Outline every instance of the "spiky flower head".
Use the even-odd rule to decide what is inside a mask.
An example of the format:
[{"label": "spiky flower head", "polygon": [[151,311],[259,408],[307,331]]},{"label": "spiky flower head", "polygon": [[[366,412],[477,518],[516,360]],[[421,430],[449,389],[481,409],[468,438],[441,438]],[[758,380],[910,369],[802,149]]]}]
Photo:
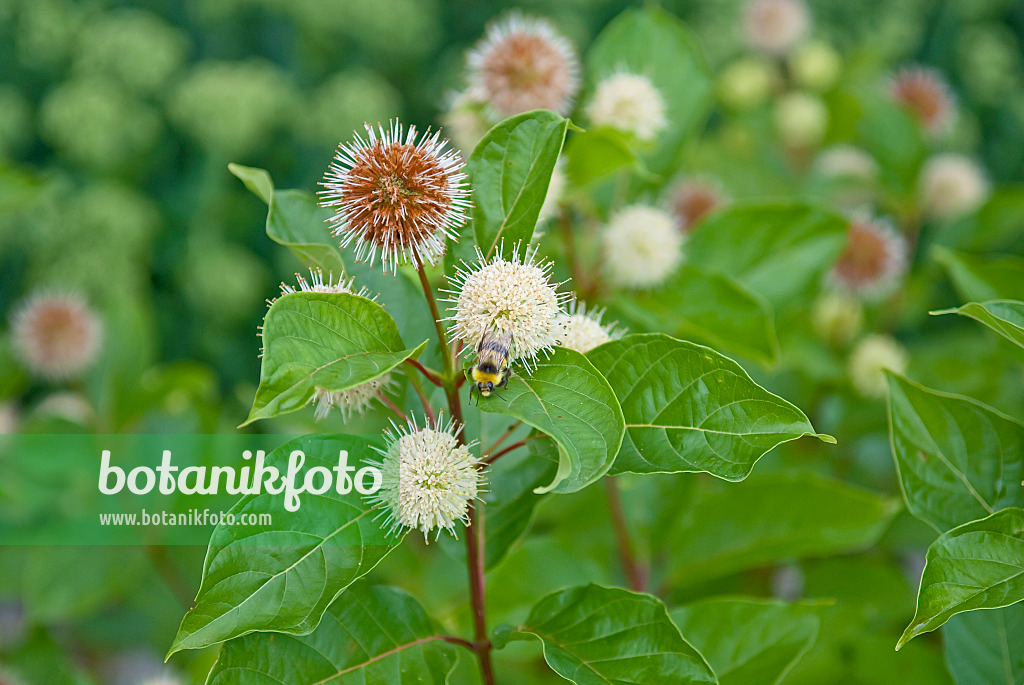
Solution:
[{"label": "spiky flower head", "polygon": [[564,116],[569,113],[579,87],[579,61],[572,44],[547,21],[514,12],[488,26],[485,36],[468,54],[469,81],[471,89],[481,93],[500,119],[535,109],[548,109]]},{"label": "spiky flower head", "polygon": [[408,261],[434,264],[444,252],[446,239],[457,239],[458,229],[466,222],[470,194],[462,156],[456,151],[449,149],[437,130],[432,136],[429,130],[417,139],[415,125],[405,130],[398,121],[392,121],[388,129],[366,125],[366,139],[357,133],[353,142],[341,143],[321,185],[320,204],[334,212],[330,224],[333,234],[342,237],[342,248],[354,242],[356,260],[374,262],[379,252],[384,270],[394,272],[399,264]]},{"label": "spiky flower head", "polygon": [[878,300],[891,294],[899,284],[907,269],[907,243],[886,220],[855,216],[849,222],[847,246],[834,265],[828,277],[833,286],[869,301]]},{"label": "spiky flower head", "polygon": [[806,5],[799,0],[754,0],[746,5],[743,18],[744,35],[749,46],[757,50],[774,55],[782,55],[787,53],[804,37],[810,26],[810,17]]},{"label": "spiky flower head", "polygon": [[96,361],[101,345],[103,334],[101,321],[82,296],[73,293],[37,292],[29,297],[14,313],[11,324],[14,351],[29,370],[44,378],[55,380],[77,377]]},{"label": "spiky flower head", "polygon": [[624,334],[623,330],[616,329],[616,322],[606,324],[601,321],[605,312],[604,308],[588,310],[585,303],[573,300],[570,304],[567,312],[558,315],[557,320],[559,344],[564,347],[584,354],[594,348],[600,345],[620,337]]},{"label": "spiky flower head", "polygon": [[901,69],[890,78],[889,91],[892,98],[911,111],[928,133],[935,135],[947,132],[952,125],[955,115],[955,100],[952,91],[944,77],[935,69],[918,66],[912,66]]},{"label": "spiky flower head", "polygon": [[884,398],[888,388],[885,373],[887,369],[901,374],[905,372],[909,362],[909,356],[906,349],[890,336],[877,334],[867,336],[860,341],[851,354],[848,369],[851,381],[858,392],[866,398]]},{"label": "spiky flower head", "polygon": [[669,205],[680,229],[689,233],[710,213],[725,203],[725,198],[719,187],[712,182],[695,178],[682,179],[672,186],[669,193]]},{"label": "spiky flower head", "polygon": [[646,76],[625,71],[620,71],[605,78],[599,82],[592,99],[586,109],[586,114],[593,125],[612,128],[633,136],[638,140],[646,142],[653,141],[668,124],[666,116],[666,104],[660,92]]},{"label": "spiky flower head", "polygon": [[954,153],[938,154],[929,159],[922,168],[919,183],[919,191],[923,209],[933,218],[951,218],[972,212],[982,205],[988,197],[990,189],[989,181],[981,167],[972,159],[963,155]]},{"label": "spiky flower head", "polygon": [[[390,374],[386,374],[343,391],[332,391],[319,386],[315,387],[312,401],[316,421],[320,421],[327,417],[332,409],[336,407],[340,410],[344,421],[348,422],[354,413],[362,414],[382,392],[387,391],[391,385],[392,378]],[[325,277],[320,267],[311,267],[309,280],[300,274],[296,274],[296,286],[284,283],[279,286],[283,295],[297,292],[354,294],[363,297],[368,297],[369,293],[365,287],[355,291],[354,286],[354,279],[334,278],[330,273]]]},{"label": "spiky flower head", "polygon": [[381,506],[386,525],[394,532],[409,529],[421,530],[426,540],[430,531],[436,531],[435,540],[443,528],[454,536],[456,521],[468,523],[469,507],[483,487],[483,477],[479,460],[469,452],[470,445],[461,444],[457,438],[463,427],[450,420],[445,424],[441,415],[436,425],[419,428],[414,416],[403,426],[392,424],[394,430],[385,432],[386,444],[384,449],[375,448],[383,458],[374,464],[381,470],[382,484],[380,489],[370,497],[372,502]]},{"label": "spiky flower head", "polygon": [[459,267],[451,280],[452,289],[448,290],[451,315],[446,319],[452,322],[449,332],[452,341],[465,341],[465,354],[473,354],[484,333],[490,331],[511,333],[513,341],[512,357],[528,366],[536,363],[536,356],[557,344],[557,317],[571,298],[571,293],[559,293],[557,289],[560,284],[551,282],[552,262],[535,262],[537,246],[530,246],[521,251],[521,246],[516,245],[508,258],[501,256],[503,249],[498,249],[498,255],[488,259],[478,249],[476,263]]},{"label": "spiky flower head", "polygon": [[604,265],[608,277],[614,284],[632,288],[647,288],[659,285],[667,279],[682,260],[683,233],[679,231],[671,215],[654,207],[638,204],[626,207],[612,217],[602,236]]}]

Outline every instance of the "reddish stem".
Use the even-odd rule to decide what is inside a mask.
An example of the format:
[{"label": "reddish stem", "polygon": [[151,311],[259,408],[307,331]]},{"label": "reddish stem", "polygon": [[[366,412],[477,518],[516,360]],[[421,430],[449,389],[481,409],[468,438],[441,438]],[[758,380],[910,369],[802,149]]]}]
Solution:
[{"label": "reddish stem", "polygon": [[443,387],[443,383],[438,375],[433,371],[425,367],[418,361],[411,358],[406,358],[405,363],[418,370],[425,378],[438,387]]},{"label": "reddish stem", "polygon": [[621,564],[630,589],[637,592],[646,592],[645,570],[637,563],[625,516],[617,483],[611,476],[604,479],[609,509]]},{"label": "reddish stem", "polygon": [[408,416],[387,397],[383,391],[378,391],[378,397],[379,401],[392,411],[404,422],[408,422]]},{"label": "reddish stem", "polygon": [[494,463],[500,457],[525,445],[527,441],[524,439],[512,444],[495,454],[484,460],[484,463],[489,465]]}]

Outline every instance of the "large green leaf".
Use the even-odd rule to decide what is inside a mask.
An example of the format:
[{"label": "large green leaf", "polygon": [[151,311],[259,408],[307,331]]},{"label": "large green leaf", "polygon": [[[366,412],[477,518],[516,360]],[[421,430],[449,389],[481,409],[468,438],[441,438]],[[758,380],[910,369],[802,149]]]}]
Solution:
[{"label": "large green leaf", "polygon": [[480,399],[480,408],[485,411],[505,414],[517,418],[554,438],[559,447],[559,465],[553,480],[547,485],[534,490],[539,494],[547,492],[565,493],[578,491],[604,475],[611,466],[623,440],[624,424],[622,412],[615,395],[605,379],[583,354],[559,346],[533,370],[513,376],[508,385],[500,394]]},{"label": "large green leaf", "polygon": [[265,319],[262,333],[264,346],[260,382],[249,417],[243,425],[300,409],[311,400],[317,386],[332,391],[345,390],[385,374],[408,358],[418,356],[426,342],[413,349],[405,349],[393,318],[379,305],[365,298],[349,294],[300,292],[281,296],[271,306]]},{"label": "large green leaf", "polygon": [[685,143],[704,123],[713,99],[712,78],[700,47],[685,25],[677,18],[657,7],[628,9],[604,28],[592,44],[586,56],[588,91],[592,91],[599,81],[617,72],[625,70],[646,76],[658,90],[665,102],[668,127],[658,136],[657,145],[645,154],[647,167],[653,172],[664,175],[672,173]]},{"label": "large green leaf", "polygon": [[847,222],[835,213],[816,205],[799,202],[759,203],[737,203],[711,215],[703,222],[701,230],[693,232],[687,245],[688,261],[708,270],[721,272],[738,280],[750,290],[763,296],[775,305],[789,301],[820,281],[821,276],[834,262],[847,243]]},{"label": "large green leaf", "polygon": [[510,117],[491,129],[479,143],[467,162],[467,170],[473,190],[473,227],[477,245],[487,258],[495,255],[503,243],[506,256],[510,254],[514,243],[527,243],[532,237],[554,168],[564,141],[569,121],[547,110],[537,110]]},{"label": "large green leaf", "polygon": [[968,254],[936,246],[933,252],[934,259],[945,268],[957,291],[964,300],[979,302],[1004,299],[1024,301],[1024,258],[1016,256],[980,256]]},{"label": "large green leaf", "polygon": [[958,308],[943,310],[931,313],[938,315],[954,313],[972,318],[987,326],[1019,346],[1024,347],[1024,302],[1012,300],[995,300],[986,302],[970,302]]},{"label": "large green leaf", "polygon": [[326,272],[339,277],[345,270],[337,240],[331,236],[327,221],[331,215],[330,211],[319,207],[311,194],[298,190],[276,190],[268,172],[262,169],[233,164],[229,164],[229,170],[245,184],[248,188],[268,205],[266,228],[267,235],[277,243],[289,248],[308,266],[319,266]]},{"label": "large green leaf", "polygon": [[680,515],[676,530],[669,536],[667,550],[670,555],[669,580],[687,584],[761,566],[782,560],[812,556],[825,556],[864,548],[874,543],[886,528],[899,508],[898,502],[843,483],[807,473],[778,473],[760,477],[738,484],[721,484],[712,489],[704,489]]},{"label": "large green leaf", "polygon": [[743,480],[761,456],[779,444],[808,435],[833,443],[834,438],[816,433],[805,415],[793,405],[757,385],[737,363],[708,348],[659,334],[634,334],[605,344],[588,353],[588,357],[609,382],[621,406],[626,423],[626,436],[611,473],[697,472],[702,470],[727,480]]},{"label": "large green leaf", "polygon": [[[317,627],[325,610],[352,583],[367,573],[401,541],[401,537],[386,533],[375,521],[376,514],[356,491],[341,496],[333,486],[322,494],[302,493],[298,511],[286,511],[284,494],[273,495],[266,492],[244,496],[230,511],[238,520],[237,525],[218,524],[211,537],[195,606],[187,612],[168,653],[205,647],[256,631],[271,631],[305,636]],[[370,440],[344,435],[330,436],[306,436],[286,443],[266,456],[266,464],[285,471],[293,449],[305,453],[305,471],[319,465],[331,470],[338,465],[341,450],[349,453],[348,465],[360,468],[364,458],[373,454]],[[241,525],[240,515],[268,513],[273,517],[271,525]]]},{"label": "large green leaf", "polygon": [[682,634],[702,653],[717,675],[720,685],[774,685],[782,681],[785,675],[812,645],[818,633],[819,619],[811,606],[764,599],[730,597],[708,599],[672,610],[670,614]]},{"label": "large green leaf", "polygon": [[970,398],[933,391],[895,374],[889,374],[889,417],[892,448],[904,496],[910,511],[940,532],[988,515],[1006,506],[1024,506],[1024,489],[1019,485],[1024,478],[1024,425]]},{"label": "large green leaf", "polygon": [[488,470],[488,491],[482,495],[485,502],[486,567],[490,568],[498,564],[504,558],[508,551],[526,532],[533,517],[534,510],[543,496],[533,492],[553,479],[557,470],[558,458],[558,448],[553,440],[537,436],[529,442],[528,454],[518,457],[512,455],[504,457]]},{"label": "large green leaf", "polygon": [[1024,682],[1024,604],[1017,604],[994,610],[965,612],[952,617],[943,627],[946,661],[957,685],[974,685],[978,683],[993,685],[1019,685]]},{"label": "large green leaf", "polygon": [[967,523],[943,534],[929,547],[920,586],[915,616],[899,640],[897,650],[913,637],[940,627],[953,615],[967,611],[1005,607],[1024,600],[1024,509],[1006,508],[980,520]]},{"label": "large green leaf", "polygon": [[400,589],[383,586],[368,587],[360,583],[352,586],[343,598],[330,606],[316,630],[305,636],[257,633],[226,642],[207,680],[207,685],[305,685],[316,683],[380,685],[445,684],[457,661],[456,648],[441,639],[439,627],[412,596]]},{"label": "large green leaf", "polygon": [[509,640],[523,640],[535,637],[542,641],[546,662],[562,677],[578,685],[606,685],[610,683],[658,683],[662,685],[717,682],[715,675],[702,656],[682,636],[670,619],[663,604],[652,596],[590,584],[558,591],[543,598],[534,605],[526,622],[518,627],[500,626],[495,632],[495,645],[502,649]]},{"label": "large green leaf", "polygon": [[779,348],[772,310],[764,300],[729,277],[687,265],[682,267],[666,286],[654,292],[645,292],[617,298],[614,307],[635,329],[639,326],[649,331],[666,332],[679,337],[695,337],[700,341],[732,353],[743,355],[769,365],[777,361]]},{"label": "large green leaf", "polygon": [[583,187],[608,175],[624,167],[637,164],[636,154],[621,134],[611,129],[596,129],[577,133],[570,137],[565,147],[566,171],[574,187]]}]

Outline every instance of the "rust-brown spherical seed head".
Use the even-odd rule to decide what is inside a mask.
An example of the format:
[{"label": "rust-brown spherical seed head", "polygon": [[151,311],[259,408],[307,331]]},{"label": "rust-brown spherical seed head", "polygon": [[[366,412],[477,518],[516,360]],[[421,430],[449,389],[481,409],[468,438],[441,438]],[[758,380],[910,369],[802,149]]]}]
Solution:
[{"label": "rust-brown spherical seed head", "polygon": [[406,132],[396,120],[388,128],[366,126],[367,139],[357,134],[353,142],[341,145],[322,183],[320,204],[334,211],[330,224],[334,235],[342,237],[342,247],[355,243],[356,260],[374,262],[379,251],[384,269],[394,271],[401,262],[416,261],[433,264],[444,254],[446,239],[457,240],[458,230],[466,221],[470,194],[461,153],[446,148],[447,141],[440,138],[440,131],[431,135],[429,130],[417,140],[415,126],[410,126]]},{"label": "rust-brown spherical seed head", "polygon": [[706,216],[724,204],[725,200],[722,192],[712,183],[697,179],[684,179],[675,185],[670,192],[670,207],[681,229],[690,233]]},{"label": "rust-brown spherical seed head", "polygon": [[928,133],[935,135],[947,132],[952,125],[955,112],[955,102],[950,87],[937,70],[921,67],[907,67],[896,73],[891,79],[889,88],[892,98],[911,111]]},{"label": "rust-brown spherical seed head", "polygon": [[836,262],[829,276],[832,285],[867,300],[877,300],[889,295],[897,288],[907,268],[907,248],[905,240],[886,221],[859,217],[850,221],[847,247]]},{"label": "rust-brown spherical seed head", "polygon": [[468,55],[469,79],[471,89],[481,94],[498,116],[503,118],[535,109],[549,109],[563,116],[569,113],[579,87],[579,62],[572,44],[545,20],[514,13],[488,26],[486,35]]}]

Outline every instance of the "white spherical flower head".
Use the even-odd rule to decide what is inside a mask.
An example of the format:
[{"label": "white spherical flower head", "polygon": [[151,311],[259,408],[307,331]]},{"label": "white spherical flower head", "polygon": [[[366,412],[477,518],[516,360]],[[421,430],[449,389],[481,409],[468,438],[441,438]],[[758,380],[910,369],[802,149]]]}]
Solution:
[{"label": "white spherical flower head", "polygon": [[798,0],[754,0],[745,7],[743,25],[745,37],[750,47],[774,55],[783,55],[795,46],[806,34],[810,26],[810,18],[806,5]]},{"label": "white spherical flower head", "polygon": [[335,212],[329,222],[333,235],[342,237],[341,246],[345,247],[354,242],[356,260],[373,262],[379,252],[384,269],[394,272],[399,264],[408,261],[435,264],[444,252],[446,239],[458,239],[458,228],[465,223],[470,205],[470,191],[463,168],[464,161],[460,153],[446,148],[447,141],[440,138],[440,131],[431,135],[429,130],[417,139],[416,127],[410,126],[407,131],[396,120],[387,128],[366,126],[367,139],[357,134],[354,141],[340,146],[322,184],[319,204]]},{"label": "white spherical flower head", "polygon": [[514,13],[489,25],[485,36],[468,55],[469,83],[472,90],[483,94],[488,104],[501,119],[535,109],[549,109],[565,117],[570,111],[579,87],[579,61],[572,44],[546,20]]},{"label": "white spherical flower head", "polygon": [[522,253],[517,245],[509,258],[496,256],[488,260],[478,251],[478,261],[472,265],[462,264],[451,281],[453,289],[444,291],[452,295],[446,301],[451,303],[449,321],[453,322],[449,332],[452,341],[464,340],[466,354],[473,354],[484,333],[490,331],[511,333],[513,342],[512,356],[526,365],[535,364],[537,356],[557,344],[557,317],[571,297],[571,293],[558,293],[557,288],[561,283],[551,283],[552,264],[548,262],[535,263],[536,246],[527,247]]},{"label": "white spherical flower head", "polygon": [[29,297],[14,313],[11,326],[14,351],[29,370],[42,377],[52,380],[61,380],[79,376],[95,362],[100,351],[103,331],[99,318],[87,305],[84,298],[77,294],[37,292]]},{"label": "white spherical flower head", "polygon": [[171,675],[155,675],[157,676],[150,677],[140,682],[139,685],[184,685],[184,682],[178,677]]},{"label": "white spherical flower head", "polygon": [[892,294],[899,285],[908,267],[907,242],[886,220],[855,217],[849,222],[847,246],[834,265],[828,276],[831,285],[869,301],[876,301]]},{"label": "white spherical flower head", "polygon": [[386,434],[387,446],[379,452],[383,458],[376,465],[382,472],[382,487],[371,497],[371,501],[381,506],[386,525],[394,532],[409,529],[421,530],[426,540],[430,531],[436,531],[435,540],[443,529],[454,535],[456,521],[468,523],[469,507],[482,489],[483,478],[479,460],[470,454],[469,446],[460,444],[457,437],[462,428],[451,421],[444,425],[442,416],[437,426],[420,428],[413,417],[407,425],[397,426]]},{"label": "white spherical flower head", "polygon": [[632,205],[615,214],[603,232],[602,242],[604,264],[607,275],[614,284],[632,288],[648,288],[660,285],[671,275],[681,261],[684,236],[671,215],[656,208],[644,205]]},{"label": "white spherical flower head", "polygon": [[336,293],[353,294],[364,297],[369,297],[369,292],[365,287],[355,291],[353,278],[346,279],[340,276],[335,280],[332,273],[325,276],[319,267],[311,267],[309,280],[296,272],[296,287],[282,282],[280,288],[282,294],[287,294],[299,292],[324,293]]},{"label": "white spherical flower head", "polygon": [[985,174],[978,164],[966,156],[954,153],[935,155],[926,162],[921,172],[919,190],[923,208],[932,218],[950,218],[969,213],[979,208],[988,198],[990,187]]},{"label": "white spherical flower head", "polygon": [[886,395],[888,387],[885,370],[889,370],[901,374],[905,372],[909,362],[909,356],[905,348],[888,335],[868,335],[860,341],[852,353],[849,362],[849,370],[850,378],[856,390],[866,398],[881,398]]},{"label": "white spherical flower head", "polygon": [[622,336],[624,331],[615,329],[616,323],[603,324],[601,320],[605,312],[604,308],[588,311],[585,304],[574,300],[569,307],[568,312],[558,315],[556,323],[558,328],[558,337],[560,345],[584,354],[600,345]]},{"label": "white spherical flower head", "polygon": [[586,114],[593,125],[609,127],[636,137],[639,141],[652,142],[667,125],[665,102],[660,92],[646,76],[625,72],[619,72],[604,79],[598,84],[592,100],[586,108]]},{"label": "white spherical flower head", "polygon": [[442,116],[442,122],[450,135],[453,143],[463,150],[471,152],[482,139],[492,125],[486,114],[486,102],[479,95],[468,89],[449,96],[446,111]]}]

